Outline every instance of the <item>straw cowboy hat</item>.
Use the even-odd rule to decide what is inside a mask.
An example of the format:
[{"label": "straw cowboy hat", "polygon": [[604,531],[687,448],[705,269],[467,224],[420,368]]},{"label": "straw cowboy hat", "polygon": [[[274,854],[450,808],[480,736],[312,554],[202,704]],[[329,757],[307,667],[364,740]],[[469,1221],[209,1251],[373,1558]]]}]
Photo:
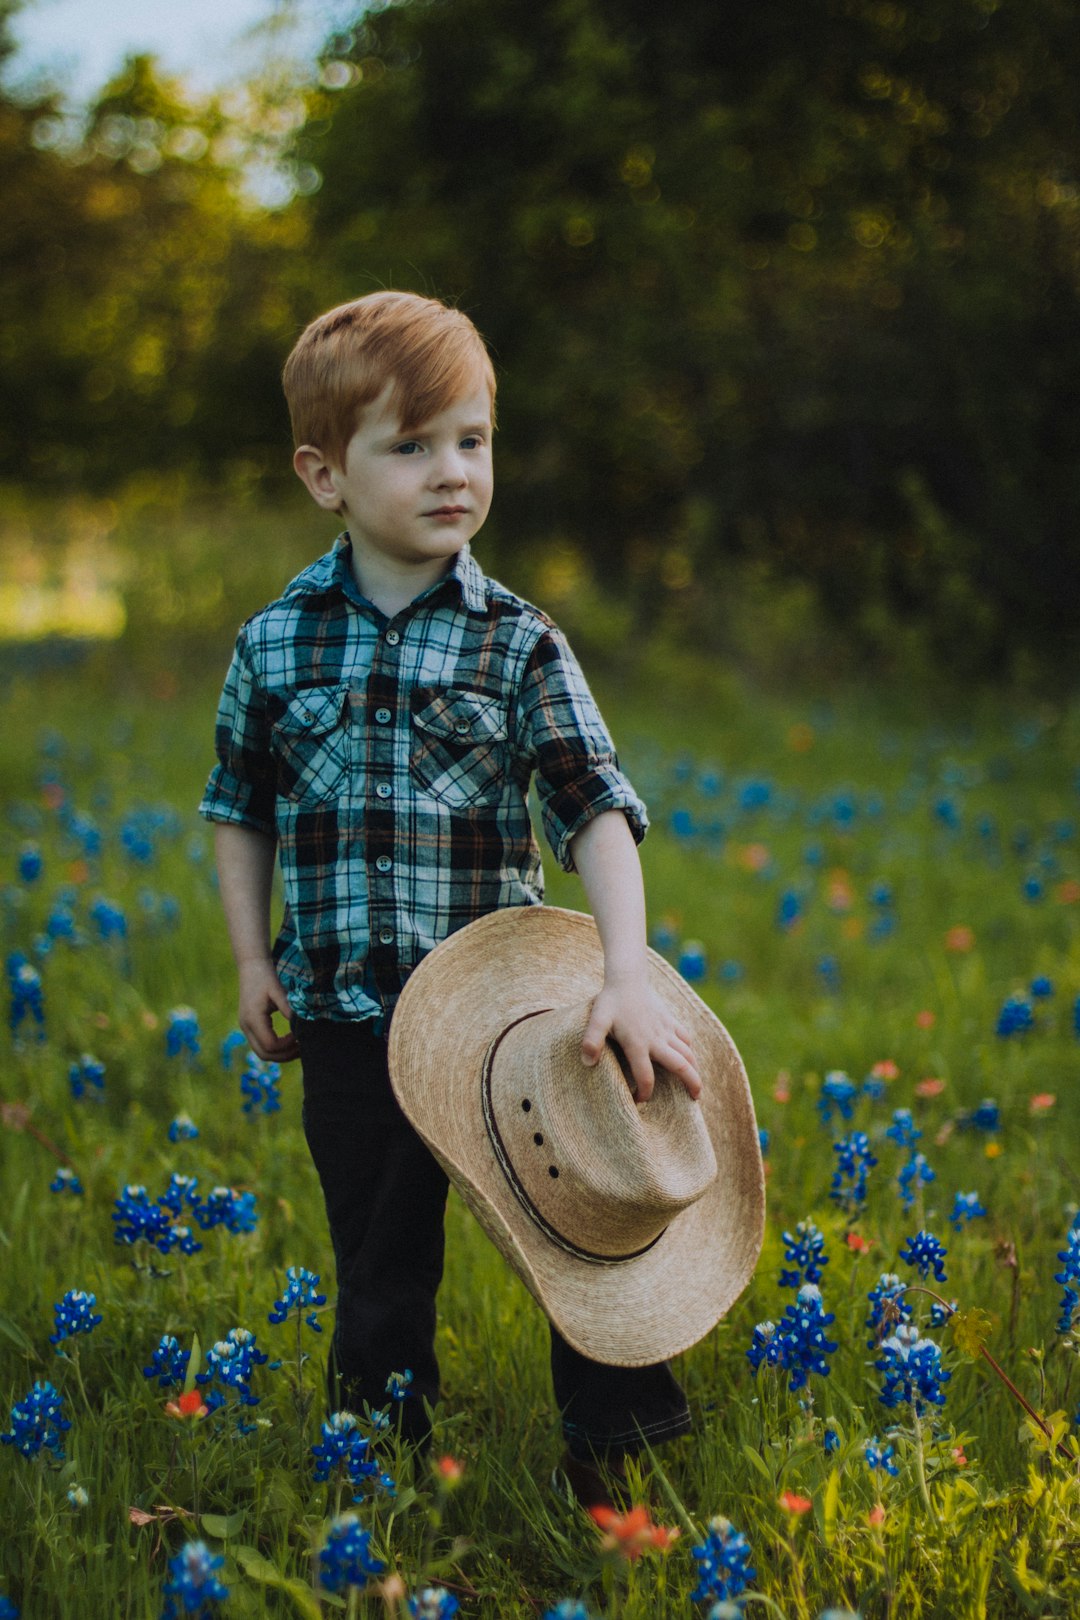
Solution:
[{"label": "straw cowboy hat", "polygon": [[723,1025],[671,966],[651,950],[648,957],[652,985],[690,1032],[703,1090],[699,1102],[662,1069],[650,1102],[636,1106],[616,1049],[609,1042],[595,1067],[584,1066],[579,1050],[593,1000],[603,985],[603,952],[593,919],[575,912],[542,906],[505,909],[483,917],[445,939],[410,975],[390,1024],[389,1067],[398,1102],[489,1235],[566,1340],[591,1360],[632,1367],[664,1360],[700,1340],[729,1308],[748,1282],[761,1247],[764,1216],[764,1176],[752,1099],[741,1059]]}]

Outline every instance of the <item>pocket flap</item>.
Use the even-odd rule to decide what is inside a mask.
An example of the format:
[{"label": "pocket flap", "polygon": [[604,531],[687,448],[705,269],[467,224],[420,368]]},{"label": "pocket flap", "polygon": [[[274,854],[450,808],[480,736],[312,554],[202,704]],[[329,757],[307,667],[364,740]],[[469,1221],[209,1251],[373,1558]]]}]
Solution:
[{"label": "pocket flap", "polygon": [[422,690],[414,695],[413,723],[419,730],[445,740],[456,740],[461,743],[490,743],[504,741],[507,735],[503,705],[501,698],[468,691],[448,689],[435,692]]},{"label": "pocket flap", "polygon": [[319,735],[329,732],[339,725],[348,695],[347,689],[335,687],[305,689],[295,694],[288,702],[283,712],[275,723],[275,729],[288,734]]}]

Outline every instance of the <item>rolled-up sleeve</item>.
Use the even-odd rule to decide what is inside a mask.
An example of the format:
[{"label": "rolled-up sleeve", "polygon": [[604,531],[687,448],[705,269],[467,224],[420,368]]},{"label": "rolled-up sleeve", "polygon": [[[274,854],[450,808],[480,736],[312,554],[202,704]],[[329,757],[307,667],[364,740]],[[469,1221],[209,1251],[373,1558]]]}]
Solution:
[{"label": "rolled-up sleeve", "polygon": [[272,834],[275,830],[275,775],[269,743],[270,728],[262,689],[252,668],[250,650],[244,630],[240,633],[224,686],[216,720],[215,747],[218,762],[211,773],[198,812],[210,821],[234,823]]},{"label": "rolled-up sleeve", "polygon": [[636,843],[641,843],[648,825],[645,806],[620,768],[614,746],[573,652],[560,632],[553,628],[542,633],[530,652],[520,684],[514,724],[514,743],[520,759],[534,772],[545,836],[563,870],[575,870],[569,844],[575,835],[596,816],[613,809],[624,812]]}]

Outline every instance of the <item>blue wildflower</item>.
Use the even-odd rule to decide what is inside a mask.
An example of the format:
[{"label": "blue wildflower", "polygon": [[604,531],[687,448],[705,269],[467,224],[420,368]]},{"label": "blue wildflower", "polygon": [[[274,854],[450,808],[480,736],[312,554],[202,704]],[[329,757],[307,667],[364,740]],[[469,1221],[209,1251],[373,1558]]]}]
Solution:
[{"label": "blue wildflower", "polygon": [[838,1432],[831,1422],[826,1422],[823,1434],[823,1446],[826,1454],[835,1453],[840,1447],[840,1437]]},{"label": "blue wildflower", "polygon": [[392,1372],[388,1377],[385,1387],[386,1393],[390,1395],[393,1401],[400,1403],[405,1400],[413,1380],[413,1374],[410,1369],[406,1369],[402,1372]]},{"label": "blue wildflower", "polygon": [[1080,995],[1078,995],[1075,1001],[1073,1009],[1073,1030],[1076,1035],[1080,1037]]},{"label": "blue wildflower", "polygon": [[11,1599],[0,1593],[0,1620],[19,1620],[20,1611]]},{"label": "blue wildflower", "polygon": [[43,868],[43,858],[39,847],[34,844],[25,844],[20,852],[18,860],[18,874],[20,879],[27,884],[34,884],[41,875]]},{"label": "blue wildflower", "polygon": [[104,1087],[105,1065],[89,1054],[84,1053],[69,1068],[68,1076],[70,1089],[73,1099],[80,1100],[91,1086],[99,1093],[103,1093]]},{"label": "blue wildflower", "polygon": [[191,1117],[185,1111],[175,1116],[168,1129],[168,1138],[171,1143],[176,1144],[197,1139],[199,1135],[198,1129]]},{"label": "blue wildflower", "polygon": [[837,1349],[836,1343],[826,1338],[824,1329],[835,1320],[834,1314],[824,1312],[820,1291],[815,1284],[805,1284],[800,1289],[795,1303],[787,1307],[779,1325],[761,1323],[754,1329],[753,1344],[747,1356],[756,1370],[762,1359],[769,1365],[776,1365],[790,1373],[790,1387],[794,1392],[804,1386],[811,1371],[826,1377],[831,1371],[826,1357]]},{"label": "blue wildflower", "polygon": [[570,1599],[563,1599],[552,1608],[545,1611],[542,1620],[593,1620],[591,1613],[582,1602]]},{"label": "blue wildflower", "polygon": [[884,1374],[884,1384],[878,1398],[887,1409],[910,1403],[917,1416],[921,1414],[923,1402],[943,1407],[946,1399],[941,1386],[951,1378],[951,1373],[942,1368],[940,1347],[932,1340],[920,1336],[918,1328],[911,1324],[900,1325],[881,1345],[881,1355],[874,1368]]},{"label": "blue wildflower", "polygon": [[247,1038],[242,1031],[237,1029],[230,1032],[224,1039],[221,1045],[220,1054],[222,1066],[227,1072],[231,1072],[233,1053],[238,1049],[246,1046]]},{"label": "blue wildflower", "polygon": [[777,1324],[770,1319],[755,1325],[752,1335],[752,1344],[746,1355],[755,1371],[763,1362],[768,1366],[779,1365],[781,1354],[781,1345],[778,1336]]},{"label": "blue wildflower", "polygon": [[76,939],[75,919],[73,910],[68,906],[57,904],[50,910],[45,923],[45,935],[50,942],[65,940],[73,944]]},{"label": "blue wildflower", "polygon": [[722,982],[733,983],[741,981],[744,976],[744,967],[739,961],[732,959],[727,959],[721,962],[717,970],[717,976]]},{"label": "blue wildflower", "polygon": [[1033,903],[1039,901],[1044,895],[1044,886],[1042,880],[1037,876],[1033,874],[1024,880],[1022,887],[1022,893],[1025,900]]},{"label": "blue wildflower", "polygon": [[408,1613],[416,1620],[448,1620],[460,1611],[457,1598],[443,1587],[426,1587],[415,1595],[409,1597],[407,1601]]},{"label": "blue wildflower", "polygon": [[963,1116],[959,1121],[961,1128],[971,1128],[990,1134],[998,1132],[1000,1128],[1000,1117],[998,1105],[993,1099],[986,1098],[973,1110]]},{"label": "blue wildflower", "polygon": [[49,1185],[49,1191],[59,1194],[68,1193],[74,1196],[82,1196],[84,1192],[83,1185],[77,1173],[69,1167],[62,1166],[57,1171],[53,1180]]},{"label": "blue wildflower", "polygon": [[704,946],[698,941],[688,941],[683,944],[677,962],[678,971],[688,983],[697,983],[705,978],[708,970],[708,965]]},{"label": "blue wildflower", "polygon": [[331,1524],[326,1541],[318,1554],[319,1582],[325,1590],[334,1593],[353,1587],[363,1589],[371,1576],[381,1574],[385,1566],[370,1553],[370,1533],[361,1529],[359,1519],[355,1514],[347,1513],[336,1518]]},{"label": "blue wildflower", "polygon": [[1063,1294],[1059,1307],[1058,1334],[1065,1334],[1071,1331],[1080,1300],[1080,1216],[1068,1232],[1066,1250],[1057,1252],[1057,1258],[1064,1262],[1062,1271],[1054,1275],[1054,1280],[1063,1285]]},{"label": "blue wildflower", "polygon": [[1044,999],[1052,997],[1054,993],[1054,986],[1052,980],[1044,975],[1039,975],[1032,980],[1029,988],[1030,994],[1034,999]]},{"label": "blue wildflower", "polygon": [[1007,997],[1000,1010],[996,1021],[995,1032],[1000,1038],[1008,1038],[1016,1034],[1025,1033],[1034,1026],[1034,1010],[1030,999],[1024,994],[1017,992]]},{"label": "blue wildflower", "polygon": [[122,909],[104,897],[98,897],[89,908],[89,915],[96,927],[99,939],[106,943],[113,939],[120,940],[126,939],[128,931],[127,919]]},{"label": "blue wildflower", "polygon": [[782,894],[778,903],[776,918],[777,926],[784,931],[789,931],[796,925],[803,913],[804,907],[804,901],[798,892],[792,889],[788,889]]},{"label": "blue wildflower", "polygon": [[263,1063],[250,1051],[240,1079],[241,1094],[244,1098],[243,1111],[248,1114],[258,1111],[264,1114],[280,1111],[280,1065],[273,1063]]},{"label": "blue wildflower", "polygon": [[192,1057],[198,1056],[200,1049],[199,1029],[197,1015],[191,1007],[182,1006],[173,1009],[168,1013],[165,1036],[166,1052],[169,1057],[178,1057],[185,1053]]},{"label": "blue wildflower", "polygon": [[10,1430],[0,1435],[0,1443],[13,1445],[27,1459],[37,1457],[43,1450],[51,1453],[56,1462],[64,1459],[61,1434],[72,1426],[64,1416],[62,1397],[50,1382],[38,1380],[24,1400],[12,1408]]},{"label": "blue wildflower", "polygon": [[173,1172],[164,1194],[160,1195],[157,1201],[175,1217],[180,1215],[185,1204],[193,1208],[199,1203],[196,1191],[198,1182],[196,1177]]},{"label": "blue wildflower", "polygon": [[116,1199],[112,1218],[115,1224],[114,1241],[130,1245],[145,1241],[163,1254],[168,1254],[176,1243],[170,1212],[151,1200],[145,1186],[129,1183]]},{"label": "blue wildflower", "polygon": [[338,1468],[353,1484],[358,1485],[364,1480],[378,1475],[378,1464],[372,1459],[370,1441],[361,1434],[356,1416],[347,1410],[333,1413],[321,1426],[322,1443],[312,1446],[312,1456],[315,1461],[315,1479],[320,1482],[325,1481]]},{"label": "blue wildflower", "polygon": [[833,1148],[839,1160],[831,1182],[830,1199],[851,1210],[865,1203],[867,1174],[878,1162],[871,1152],[869,1138],[865,1132],[853,1132],[847,1137],[833,1142]]},{"label": "blue wildflower", "polygon": [[937,1301],[932,1301],[930,1307],[930,1327],[939,1328],[945,1326],[959,1308],[959,1301],[955,1299],[947,1303],[941,1303]]},{"label": "blue wildflower", "polygon": [[170,1575],[163,1588],[167,1601],[161,1620],[177,1620],[180,1615],[195,1616],[197,1620],[206,1620],[215,1605],[227,1597],[229,1589],[214,1574],[224,1563],[223,1555],[216,1555],[201,1541],[187,1543],[168,1564]]},{"label": "blue wildflower", "polygon": [[[255,1366],[267,1363],[268,1356],[256,1347],[256,1335],[247,1329],[238,1327],[230,1330],[225,1339],[215,1343],[207,1353],[205,1370],[196,1374],[196,1382],[202,1386],[215,1380],[229,1389],[236,1390],[241,1405],[253,1406],[259,1403],[259,1398],[251,1393],[250,1382]],[[225,1398],[218,1390],[210,1390],[205,1404],[213,1411],[224,1403]]]},{"label": "blue wildflower", "polygon": [[797,1224],[794,1234],[785,1230],[782,1235],[786,1261],[795,1267],[794,1271],[782,1271],[778,1286],[798,1288],[804,1283],[820,1283],[824,1268],[829,1262],[829,1257],[824,1251],[824,1236],[813,1221],[806,1219]]},{"label": "blue wildflower", "polygon": [[936,1180],[936,1174],[923,1153],[914,1153],[898,1173],[897,1179],[903,1205],[908,1208],[914,1203],[915,1189],[919,1183],[927,1184]]},{"label": "blue wildflower", "polygon": [[859,1090],[844,1071],[835,1070],[827,1073],[823,1081],[817,1105],[820,1116],[825,1123],[830,1123],[834,1105],[838,1108],[841,1118],[848,1122],[853,1116],[854,1107]]},{"label": "blue wildflower", "polygon": [[763,1127],[758,1127],[758,1135],[759,1147],[763,1157],[767,1156],[769,1149],[771,1134],[767,1128]]},{"label": "blue wildflower", "polygon": [[893,1111],[892,1122],[884,1134],[903,1149],[913,1149],[923,1133],[915,1126],[912,1111],[908,1108],[899,1108]]},{"label": "blue wildflower", "polygon": [[906,1302],[903,1291],[904,1286],[898,1274],[880,1274],[878,1283],[867,1295],[872,1309],[865,1324],[872,1334],[867,1343],[869,1348],[875,1349],[882,1338],[888,1335],[896,1324],[909,1322],[911,1315],[911,1306]]},{"label": "blue wildflower", "polygon": [[956,1192],[953,1207],[949,1220],[958,1232],[965,1221],[970,1222],[974,1219],[987,1216],[987,1211],[982,1205],[977,1192],[973,1191],[968,1193]]},{"label": "blue wildflower", "polygon": [[103,1319],[101,1315],[93,1312],[97,1297],[82,1290],[68,1290],[60,1301],[54,1305],[55,1331],[50,1336],[50,1342],[56,1347],[66,1339],[81,1334],[89,1334]]},{"label": "blue wildflower", "polygon": [[823,989],[828,993],[835,994],[839,992],[841,985],[841,971],[839,959],[834,954],[825,954],[820,957],[815,965],[818,976],[821,981]]},{"label": "blue wildflower", "polygon": [[190,1354],[190,1350],[184,1350],[174,1336],[166,1334],[161,1337],[157,1347],[153,1352],[151,1365],[142,1369],[144,1378],[157,1380],[160,1388],[167,1389],[182,1385],[185,1380]]},{"label": "blue wildflower", "polygon": [[932,1267],[936,1281],[946,1281],[944,1258],[948,1251],[934,1235],[927,1231],[921,1231],[909,1239],[898,1255],[900,1259],[918,1270],[920,1277],[926,1279]]},{"label": "blue wildflower", "polygon": [[286,1269],[287,1286],[281,1298],[275,1302],[268,1318],[271,1323],[276,1325],[282,1323],[293,1310],[299,1315],[307,1311],[304,1319],[315,1332],[322,1332],[321,1326],[315,1314],[315,1308],[326,1303],[326,1296],[316,1291],[321,1277],[302,1267],[291,1266]]},{"label": "blue wildflower", "polygon": [[881,1469],[895,1478],[898,1474],[898,1468],[893,1459],[895,1447],[890,1442],[882,1448],[876,1437],[866,1443],[864,1447],[864,1456],[868,1466],[872,1470]]},{"label": "blue wildflower", "polygon": [[85,1488],[78,1484],[74,1484],[66,1490],[66,1498],[73,1510],[79,1511],[89,1505],[89,1494]]},{"label": "blue wildflower", "polygon": [[709,1521],[705,1541],[691,1549],[697,1565],[698,1584],[691,1594],[691,1601],[697,1602],[709,1599],[730,1600],[737,1598],[756,1576],[756,1571],[750,1564],[752,1553],[746,1537],[725,1518],[718,1515]]},{"label": "blue wildflower", "polygon": [[9,954],[6,961],[11,997],[9,1025],[13,1035],[17,1034],[25,1020],[30,1017],[37,1026],[37,1039],[44,1039],[44,1001],[41,977],[23,953],[15,951]]},{"label": "blue wildflower", "polygon": [[212,1189],[207,1199],[198,1201],[192,1208],[197,1223],[202,1230],[210,1230],[222,1224],[233,1234],[245,1233],[254,1230],[258,1220],[255,1195],[250,1192],[241,1194],[231,1187],[219,1186]]}]

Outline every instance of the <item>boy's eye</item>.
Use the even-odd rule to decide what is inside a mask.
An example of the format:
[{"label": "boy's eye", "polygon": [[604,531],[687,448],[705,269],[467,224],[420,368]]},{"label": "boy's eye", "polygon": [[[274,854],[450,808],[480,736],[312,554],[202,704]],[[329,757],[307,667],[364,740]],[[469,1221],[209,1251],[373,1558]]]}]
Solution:
[{"label": "boy's eye", "polygon": [[482,447],[483,441],[479,435],[467,435],[461,442],[462,447],[466,449],[474,449]]},{"label": "boy's eye", "polygon": [[407,441],[395,447],[395,453],[403,455],[411,455],[422,448],[416,441]]}]

